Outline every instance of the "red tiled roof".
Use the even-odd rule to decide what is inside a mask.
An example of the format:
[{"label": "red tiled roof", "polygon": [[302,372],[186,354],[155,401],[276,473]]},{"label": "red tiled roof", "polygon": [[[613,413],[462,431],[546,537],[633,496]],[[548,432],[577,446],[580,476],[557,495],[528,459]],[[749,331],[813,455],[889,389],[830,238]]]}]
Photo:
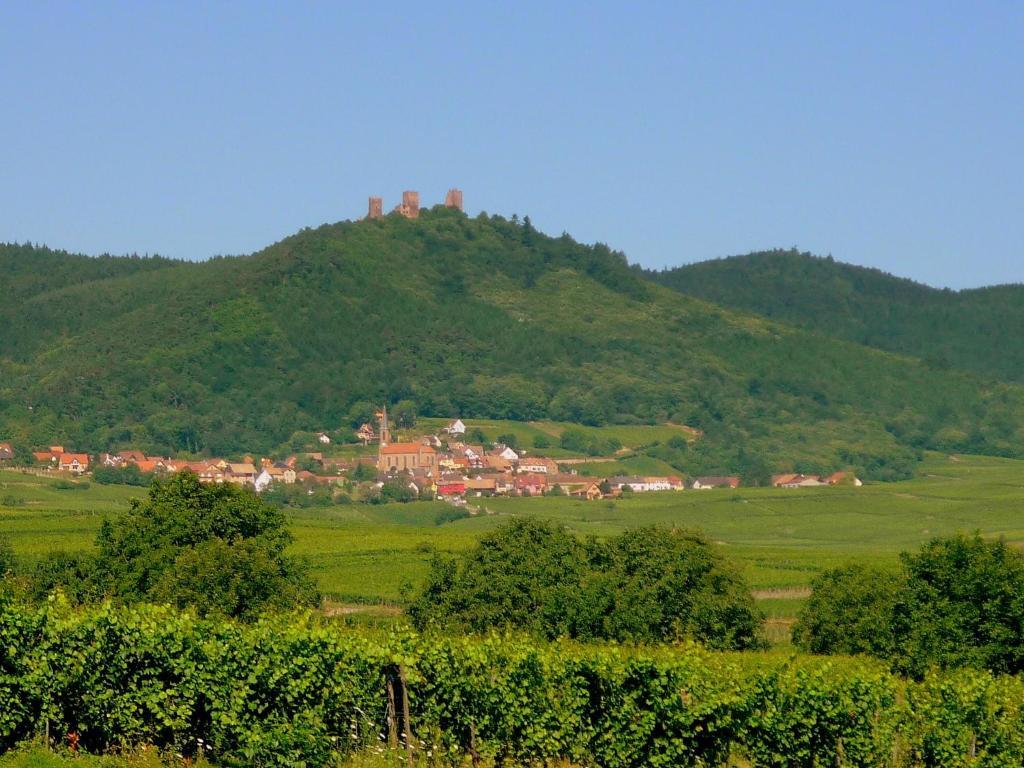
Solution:
[{"label": "red tiled roof", "polygon": [[435,448],[419,443],[392,443],[381,448],[381,453],[387,455],[395,455],[421,453],[436,454]]},{"label": "red tiled roof", "polygon": [[547,479],[545,475],[541,474],[524,474],[516,477],[515,482],[518,487],[539,485],[537,486],[543,486],[547,484]]}]

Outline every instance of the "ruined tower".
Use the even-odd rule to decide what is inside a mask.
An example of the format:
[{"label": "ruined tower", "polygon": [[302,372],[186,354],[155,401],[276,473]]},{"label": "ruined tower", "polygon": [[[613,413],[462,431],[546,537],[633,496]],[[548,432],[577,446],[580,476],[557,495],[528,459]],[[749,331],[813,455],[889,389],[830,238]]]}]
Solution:
[{"label": "ruined tower", "polygon": [[445,207],[452,208],[462,211],[463,209],[463,194],[461,190],[453,188],[447,191],[444,203]]},{"label": "ruined tower", "polygon": [[410,219],[418,219],[420,207],[419,204],[419,192],[408,190],[403,192],[402,199],[402,203],[393,210]]},{"label": "ruined tower", "polygon": [[382,218],[383,214],[383,202],[381,197],[370,196],[369,198],[368,213],[367,218],[372,219]]}]

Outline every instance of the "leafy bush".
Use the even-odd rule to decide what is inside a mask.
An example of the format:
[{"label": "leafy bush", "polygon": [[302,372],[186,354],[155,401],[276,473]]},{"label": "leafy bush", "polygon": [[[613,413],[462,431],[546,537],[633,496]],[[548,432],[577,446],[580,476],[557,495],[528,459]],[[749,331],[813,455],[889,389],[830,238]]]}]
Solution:
[{"label": "leafy bush", "polygon": [[830,571],[815,580],[813,594],[802,610],[793,635],[798,646],[817,653],[868,653],[890,660],[895,669],[920,678],[932,665],[942,668],[973,667],[1013,673],[1024,671],[1024,556],[1008,547],[1003,540],[987,541],[976,535],[934,539],[915,553],[901,554],[902,572],[893,575],[856,565]]},{"label": "leafy bush", "polygon": [[566,428],[560,437],[560,446],[564,449],[593,456],[607,455],[613,453],[623,446],[617,438],[611,437],[602,438],[575,428]]},{"label": "leafy bush", "polygon": [[9,539],[5,536],[0,536],[0,579],[2,579],[10,573],[14,571],[16,564],[16,556],[12,545]]},{"label": "leafy bush", "polygon": [[578,637],[644,641],[695,639],[713,648],[745,649],[761,646],[760,627],[763,617],[756,607],[746,582],[705,537],[694,532],[648,528],[628,530],[606,542],[591,544],[590,568],[582,592],[573,634]]},{"label": "leafy bush", "polygon": [[100,466],[93,470],[92,477],[98,484],[117,484],[144,487],[150,486],[153,479],[153,473],[144,473],[135,464],[128,464],[121,467]]},{"label": "leafy bush", "polygon": [[742,578],[700,534],[656,529],[630,530],[606,542],[581,542],[564,530],[532,518],[520,518],[495,530],[459,560],[435,556],[425,587],[409,609],[413,621],[421,628],[432,624],[473,631],[504,627],[517,628],[551,638],[563,636],[641,641],[696,639],[716,648],[747,648],[759,646],[761,617]]},{"label": "leafy bush", "polygon": [[459,507],[449,506],[437,513],[434,518],[434,523],[439,526],[447,523],[469,518],[470,514],[468,510],[463,507]]},{"label": "leafy bush", "polygon": [[72,491],[77,490],[87,490],[90,486],[89,481],[73,481],[62,479],[58,479],[51,482],[51,487],[58,490],[68,490]]},{"label": "leafy bush", "polygon": [[99,576],[96,555],[86,552],[76,552],[54,551],[46,554],[32,565],[28,570],[28,597],[38,603],[44,602],[55,590],[59,590],[68,599],[77,604],[97,601],[103,598],[106,586]]},{"label": "leafy bush", "polygon": [[86,601],[104,594],[127,602],[146,600],[168,601],[180,607],[193,606],[201,615],[214,614],[253,619],[264,609],[316,604],[319,598],[304,565],[283,553],[291,538],[282,512],[248,491],[232,485],[202,485],[194,474],[186,472],[153,484],[146,499],[133,499],[129,511],[112,522],[104,521],[98,534],[96,556],[55,552],[38,564],[33,575],[33,590],[37,597],[61,586],[76,600]]},{"label": "leafy bush", "polygon": [[930,664],[944,668],[968,666],[1018,674],[1024,670],[1024,555],[1009,547],[1004,540],[987,541],[976,535],[934,539],[915,553],[904,553],[901,558],[908,586],[897,608],[894,620],[897,643],[896,665],[902,671],[920,676]]},{"label": "leafy bush", "polygon": [[893,624],[894,612],[899,593],[905,585],[901,574],[857,564],[826,571],[812,581],[812,594],[801,610],[799,619],[792,631],[794,644],[813,653],[869,654],[884,658],[893,655],[896,645]]},{"label": "leafy bush", "polygon": [[722,765],[732,753],[756,766],[1019,766],[1024,760],[1024,682],[968,670],[909,683],[868,662],[715,654],[691,645],[646,649],[540,642],[509,636],[455,638],[341,629],[307,617],[279,616],[250,625],[204,620],[166,607],[144,606],[71,611],[58,599],[36,612],[0,602],[0,752],[43,732],[79,734],[83,749],[120,751],[146,744],[192,757],[201,742],[217,764],[327,766],[388,737],[388,683],[398,712],[408,698],[413,751],[432,755],[433,764],[462,764],[471,753],[501,763],[551,764],[562,761],[615,768]]},{"label": "leafy bush", "polygon": [[838,670],[827,664],[823,666],[796,665],[769,669],[751,676],[746,719],[741,727],[743,740],[754,765],[812,768],[828,765],[883,766],[893,753],[893,737],[897,724],[892,714],[896,709],[898,682],[879,670],[855,667]]},{"label": "leafy bush", "polygon": [[410,486],[408,482],[396,479],[384,482],[382,486],[373,493],[367,497],[367,501],[372,504],[382,504],[395,502],[406,503],[417,500],[418,496],[416,491]]},{"label": "leafy bush", "polygon": [[1016,766],[1024,763],[1024,682],[1018,677],[996,677],[988,673],[961,670],[949,675],[930,674],[920,685],[909,686],[907,692],[906,739],[910,746],[909,757],[914,765],[939,766],[946,768],[968,768],[972,766]]},{"label": "leafy bush", "polygon": [[530,518],[519,518],[487,535],[458,562],[441,555],[434,557],[426,585],[408,612],[419,627],[437,624],[474,631],[485,631],[494,627],[516,627],[532,629],[552,637],[570,633],[573,609],[579,604],[582,581],[588,567],[585,547],[571,535],[552,525]]}]

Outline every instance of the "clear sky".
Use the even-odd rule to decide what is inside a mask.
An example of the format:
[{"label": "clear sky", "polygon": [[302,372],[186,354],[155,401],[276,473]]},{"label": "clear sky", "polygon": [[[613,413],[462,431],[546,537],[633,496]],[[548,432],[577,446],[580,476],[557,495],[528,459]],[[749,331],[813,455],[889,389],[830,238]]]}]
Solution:
[{"label": "clear sky", "polygon": [[1022,2],[893,3],[681,2],[344,3],[6,2],[0,8],[0,241],[31,241],[88,253],[138,251],[192,259],[254,251],[301,228],[364,215],[367,195],[381,194],[390,209],[405,189],[418,189],[425,204],[440,202],[450,185],[464,189],[467,211],[528,214],[540,230],[606,242],[646,266],[672,265],[764,248],[793,246],[948,287],[1024,281],[1024,10]]}]

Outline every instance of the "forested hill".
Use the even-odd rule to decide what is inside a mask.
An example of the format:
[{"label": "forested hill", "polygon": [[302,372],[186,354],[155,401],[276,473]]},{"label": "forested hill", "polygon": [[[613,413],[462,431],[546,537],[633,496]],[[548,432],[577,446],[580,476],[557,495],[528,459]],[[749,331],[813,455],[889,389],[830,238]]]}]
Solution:
[{"label": "forested hill", "polygon": [[[1024,454],[1024,390],[727,310],[654,284],[630,269],[621,253],[539,233],[529,223],[435,208],[414,222],[393,214],[381,220],[338,223],[305,230],[253,255],[190,263],[135,264],[89,281],[57,280],[51,290],[34,290],[0,305],[0,438],[46,446],[55,440],[91,451],[130,446],[149,451],[230,454],[284,450],[296,430],[347,429],[378,402],[412,401],[423,415],[532,419],[544,417],[589,424],[672,421],[690,424],[705,433],[694,446],[663,446],[662,457],[697,474],[734,470],[758,478],[773,470],[823,471],[849,465],[873,478],[906,475],[918,449],[928,447],[1012,455]],[[0,280],[45,269],[49,253],[31,250],[4,264]]]},{"label": "forested hill", "polygon": [[874,347],[926,359],[938,367],[949,366],[1024,383],[1024,284],[961,291],[939,290],[877,270],[850,265],[796,251],[777,250],[703,262],[659,272],[644,272],[645,276],[684,293],[730,307],[754,313]]},{"label": "forested hill", "polygon": [[0,243],[0,285],[4,302],[22,301],[40,293],[52,291],[70,285],[81,285],[92,281],[168,267],[179,262],[159,257],[142,257],[134,256],[118,257],[107,255],[93,257],[56,250],[41,246]]}]

